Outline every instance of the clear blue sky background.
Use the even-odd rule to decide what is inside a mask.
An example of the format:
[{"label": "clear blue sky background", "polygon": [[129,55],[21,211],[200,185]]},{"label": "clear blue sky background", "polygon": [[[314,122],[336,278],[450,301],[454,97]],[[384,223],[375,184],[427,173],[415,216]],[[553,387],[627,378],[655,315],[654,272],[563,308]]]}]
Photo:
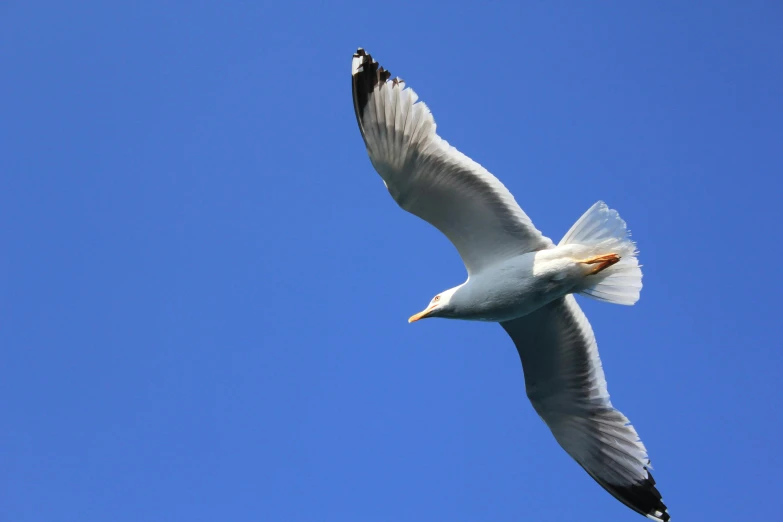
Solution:
[{"label": "clear blue sky background", "polygon": [[646,279],[641,301],[633,309],[581,300],[596,332],[613,400],[634,422],[649,450],[660,488],[675,520],[771,520],[779,515],[782,328],[780,316],[783,143],[783,5],[779,2],[513,2],[308,2],[9,2],[0,4],[0,500],[0,520],[11,522],[350,521],[643,520],[605,493],[560,449],[528,403],[517,353],[498,325],[431,320],[408,326],[406,319],[439,291],[464,281],[465,271],[451,244],[433,228],[396,207],[368,160],[353,113],[349,83],[351,54],[360,45],[412,85],[433,110],[442,136],[501,178],[541,230],[556,241],[595,200],[604,199],[628,221],[640,248]]}]

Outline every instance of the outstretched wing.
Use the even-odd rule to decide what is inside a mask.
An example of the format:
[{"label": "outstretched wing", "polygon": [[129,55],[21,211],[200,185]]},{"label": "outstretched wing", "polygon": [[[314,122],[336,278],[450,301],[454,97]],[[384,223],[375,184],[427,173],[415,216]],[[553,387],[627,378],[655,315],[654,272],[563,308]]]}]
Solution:
[{"label": "outstretched wing", "polygon": [[653,520],[667,522],[670,517],[648,468],[649,464],[646,450],[628,419],[611,405],[594,335],[586,317],[572,295],[568,295],[526,316],[500,324],[514,341],[522,361],[527,394],[535,409],[549,427],[559,444],[603,487],[627,506]]},{"label": "outstretched wing", "polygon": [[361,48],[352,57],[352,85],[355,113],[371,162],[384,181],[389,191],[399,206],[434,225],[455,245],[469,273],[476,273],[488,265],[516,255],[552,247],[552,241],[537,230],[511,194],[499,180],[480,165],[461,153],[436,134],[436,125],[428,108],[400,78],[390,79],[390,75]]}]

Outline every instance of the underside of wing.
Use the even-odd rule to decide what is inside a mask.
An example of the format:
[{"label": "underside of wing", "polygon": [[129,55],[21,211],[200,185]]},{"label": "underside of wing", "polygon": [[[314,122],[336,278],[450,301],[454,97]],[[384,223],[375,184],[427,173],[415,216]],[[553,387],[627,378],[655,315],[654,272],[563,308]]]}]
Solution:
[{"label": "underside of wing", "polygon": [[509,257],[554,246],[552,242],[538,231],[503,184],[485,169],[450,145],[436,134],[436,125],[428,108],[401,79],[395,78],[360,48],[354,55],[352,65],[352,88],[355,113],[371,161],[399,206],[437,227],[456,247],[470,274],[477,272],[484,267]]},{"label": "underside of wing", "polygon": [[559,444],[603,487],[627,506],[653,520],[665,522],[671,519],[649,471],[649,462],[646,450],[627,418],[611,405],[593,331],[587,319],[572,295],[568,295],[524,317],[501,324],[513,339],[522,360],[527,394],[535,409],[549,427]]}]

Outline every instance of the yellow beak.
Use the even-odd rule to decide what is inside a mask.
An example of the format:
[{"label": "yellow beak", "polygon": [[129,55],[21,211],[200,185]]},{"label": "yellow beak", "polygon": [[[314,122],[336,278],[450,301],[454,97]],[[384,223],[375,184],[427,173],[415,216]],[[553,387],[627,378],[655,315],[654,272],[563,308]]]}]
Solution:
[{"label": "yellow beak", "polygon": [[409,323],[415,322],[421,319],[425,318],[434,310],[435,306],[436,305],[433,305],[422,311],[410,317],[408,320]]}]

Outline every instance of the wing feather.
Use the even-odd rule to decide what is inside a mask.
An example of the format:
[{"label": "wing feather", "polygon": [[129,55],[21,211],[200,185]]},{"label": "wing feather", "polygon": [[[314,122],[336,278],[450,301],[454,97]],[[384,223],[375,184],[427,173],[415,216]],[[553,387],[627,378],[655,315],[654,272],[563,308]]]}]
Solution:
[{"label": "wing feather", "polygon": [[487,266],[513,256],[554,246],[552,242],[538,231],[503,184],[483,167],[458,151],[437,135],[435,122],[428,108],[402,80],[394,78],[360,48],[354,55],[352,65],[352,90],[356,117],[371,161],[399,206],[434,225],[455,245],[469,273],[475,273]]},{"label": "wing feather", "polygon": [[534,408],[548,426],[558,442],[599,484],[627,506],[653,520],[665,522],[671,519],[649,471],[650,465],[646,450],[628,419],[612,406],[592,329],[586,317],[572,295],[568,295],[526,316],[501,324],[514,341],[522,361],[527,394]]}]

